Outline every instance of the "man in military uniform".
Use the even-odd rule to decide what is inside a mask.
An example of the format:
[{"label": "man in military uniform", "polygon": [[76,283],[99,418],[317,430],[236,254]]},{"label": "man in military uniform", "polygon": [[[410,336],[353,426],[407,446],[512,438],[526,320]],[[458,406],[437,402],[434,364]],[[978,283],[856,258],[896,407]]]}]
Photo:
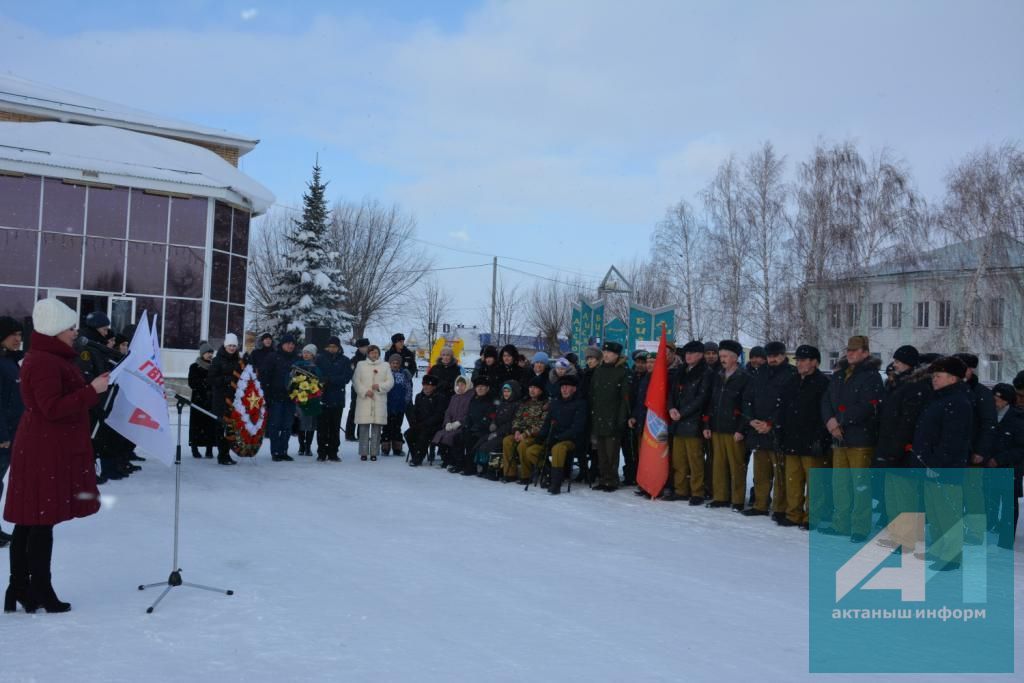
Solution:
[{"label": "man in military uniform", "polygon": [[565,375],[558,380],[560,400],[551,401],[541,429],[535,442],[526,449],[525,456],[530,468],[537,466],[543,453],[546,444],[550,445],[551,466],[549,492],[554,495],[559,494],[564,480],[565,467],[571,456],[581,445],[581,441],[584,435],[587,415],[587,404],[576,395],[578,379],[575,375]]},{"label": "man in military uniform", "polygon": [[628,397],[629,387],[628,369],[622,355],[622,345],[616,342],[604,342],[602,349],[602,362],[593,372],[588,395],[591,418],[591,436],[596,439],[599,465],[599,483],[594,489],[611,492],[617,490],[620,483],[618,471],[620,447],[620,436],[630,414]]},{"label": "man in military uniform", "polygon": [[786,478],[786,516],[775,521],[781,526],[799,526],[805,530],[809,529],[809,519],[821,520],[825,514],[825,493],[817,490],[813,500],[808,500],[807,492],[812,470],[830,467],[829,435],[821,419],[821,400],[828,386],[828,379],[819,369],[821,358],[819,349],[809,345],[801,345],[795,351],[797,373],[790,375],[781,389],[778,416],[775,430],[786,461],[784,471]]},{"label": "man in military uniform", "polygon": [[822,397],[821,416],[833,440],[833,491],[835,508],[831,528],[819,530],[834,535],[849,535],[853,542],[862,542],[871,530],[871,486],[869,470],[878,439],[879,407],[883,394],[883,385],[879,370],[882,363],[871,355],[867,336],[852,336],[848,341],[845,359],[839,361],[831,377],[828,389]]},{"label": "man in military uniform", "polygon": [[786,506],[784,459],[778,444],[775,426],[778,421],[782,388],[797,373],[787,358],[785,343],[773,340],[763,349],[768,362],[752,374],[749,387],[745,397],[745,416],[748,448],[753,449],[755,498],[752,507],[742,512],[747,516],[769,515],[769,494],[772,498],[771,515],[773,520],[778,521],[785,516]]},{"label": "man in military uniform", "polygon": [[745,393],[751,376],[740,367],[738,362],[743,347],[735,340],[724,340],[718,344],[721,369],[714,375],[704,437],[711,440],[713,455],[713,480],[714,498],[708,507],[726,507],[731,505],[734,511],[742,511],[745,497],[746,474],[747,470],[743,442],[745,438],[743,413]]},{"label": "man in military uniform", "polygon": [[701,438],[702,420],[709,399],[712,382],[712,374],[704,360],[702,342],[692,340],[682,347],[683,367],[675,374],[670,391],[670,410],[672,441],[671,453],[673,488],[672,495],[665,494],[665,499],[689,500],[689,505],[703,505],[705,492],[703,442]]}]

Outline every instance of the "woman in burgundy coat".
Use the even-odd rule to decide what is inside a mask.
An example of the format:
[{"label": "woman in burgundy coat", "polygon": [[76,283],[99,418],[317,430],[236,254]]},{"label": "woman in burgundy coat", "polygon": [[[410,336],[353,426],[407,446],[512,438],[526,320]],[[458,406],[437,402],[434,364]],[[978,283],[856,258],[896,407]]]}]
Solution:
[{"label": "woman in burgundy coat", "polygon": [[50,569],[53,543],[53,526],[64,521],[93,514],[100,509],[90,437],[89,411],[107,388],[109,375],[103,374],[87,384],[75,363],[76,353],[72,346],[77,334],[78,314],[55,298],[38,301],[33,311],[34,330],[29,351],[22,366],[20,387],[25,410],[13,443],[8,491],[3,518],[15,524],[10,547],[10,583],[5,596],[5,612],[15,611],[18,602],[30,613],[41,607],[48,612],[66,612],[71,606],[58,599],[52,586]]}]

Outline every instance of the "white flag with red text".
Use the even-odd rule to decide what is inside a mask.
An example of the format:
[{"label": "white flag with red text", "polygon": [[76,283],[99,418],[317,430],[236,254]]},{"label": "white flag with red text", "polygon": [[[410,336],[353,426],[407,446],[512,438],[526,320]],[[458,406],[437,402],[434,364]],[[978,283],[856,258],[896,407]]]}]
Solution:
[{"label": "white flag with red text", "polygon": [[161,367],[159,343],[154,333],[155,317],[152,328],[148,321],[144,310],[130,345],[128,356],[111,372],[110,385],[119,388],[111,411],[106,420],[107,425],[135,444],[141,451],[171,465],[174,459],[175,443],[170,428],[169,409],[164,393],[164,380]]}]

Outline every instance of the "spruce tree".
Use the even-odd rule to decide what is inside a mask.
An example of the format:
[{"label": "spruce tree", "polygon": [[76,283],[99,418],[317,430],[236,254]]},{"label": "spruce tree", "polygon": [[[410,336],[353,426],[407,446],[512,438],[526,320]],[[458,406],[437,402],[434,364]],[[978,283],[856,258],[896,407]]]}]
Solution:
[{"label": "spruce tree", "polygon": [[288,249],[274,289],[274,305],[272,314],[277,335],[289,332],[302,334],[306,326],[328,327],[335,334],[340,336],[350,331],[351,319],[340,307],[347,293],[340,271],[335,264],[337,256],[326,249],[328,211],[325,197],[326,183],[321,182],[321,170],[317,162],[313,168],[312,178],[303,197],[303,211],[301,220],[296,220],[287,237]]}]

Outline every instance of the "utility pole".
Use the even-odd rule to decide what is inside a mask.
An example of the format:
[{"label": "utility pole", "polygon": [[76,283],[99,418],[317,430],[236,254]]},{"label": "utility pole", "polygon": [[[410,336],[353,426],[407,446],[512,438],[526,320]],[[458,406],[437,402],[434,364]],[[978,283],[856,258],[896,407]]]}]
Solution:
[{"label": "utility pole", "polygon": [[492,283],[491,306],[491,318],[490,325],[491,343],[495,345],[496,335],[495,329],[496,309],[496,297],[497,275],[497,258],[495,255],[492,262]]}]

